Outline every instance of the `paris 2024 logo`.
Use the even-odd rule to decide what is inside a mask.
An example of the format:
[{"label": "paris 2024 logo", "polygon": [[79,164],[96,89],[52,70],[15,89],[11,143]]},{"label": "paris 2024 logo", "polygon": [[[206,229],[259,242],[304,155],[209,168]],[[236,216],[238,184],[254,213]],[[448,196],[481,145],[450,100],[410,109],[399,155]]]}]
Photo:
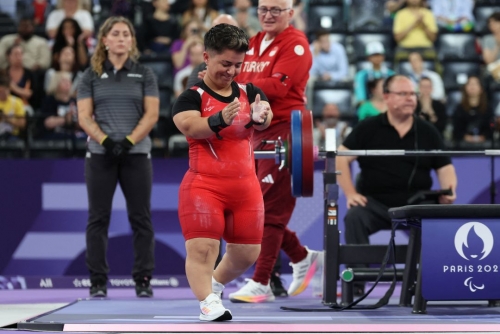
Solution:
[{"label": "paris 2024 logo", "polygon": [[465,279],[464,284],[472,292],[485,289],[485,285],[474,278],[473,274],[478,273],[498,273],[498,264],[491,264],[484,261],[492,251],[494,244],[494,238],[490,229],[485,225],[479,222],[468,222],[460,227],[455,234],[454,243],[455,249],[460,257],[469,262],[471,264],[449,265],[443,266],[443,273],[471,273],[471,275]]}]

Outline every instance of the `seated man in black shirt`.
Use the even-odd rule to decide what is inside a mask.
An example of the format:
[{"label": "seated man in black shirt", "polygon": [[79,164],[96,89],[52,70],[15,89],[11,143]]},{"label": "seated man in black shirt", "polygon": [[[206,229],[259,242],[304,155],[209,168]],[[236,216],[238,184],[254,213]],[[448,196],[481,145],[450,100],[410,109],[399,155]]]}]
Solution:
[{"label": "seated man in black shirt", "polygon": [[[408,199],[418,191],[430,189],[432,185],[431,170],[436,170],[441,189],[452,189],[452,196],[440,196],[439,203],[452,204],[456,197],[457,178],[450,158],[441,156],[425,157],[384,156],[372,157],[338,156],[336,160],[337,167],[341,174],[338,178],[338,182],[346,196],[348,209],[345,219],[345,238],[347,244],[369,244],[369,235],[383,229],[391,229],[391,220],[388,213],[389,208],[407,205]],[[348,136],[337,150],[439,150],[445,147],[441,136],[432,124],[414,115],[418,99],[411,79],[401,75],[396,75],[386,79],[384,83],[384,99],[388,108],[387,112],[367,119],[359,123]],[[351,180],[350,163],[357,159],[361,170],[356,188]],[[357,284],[354,291],[357,296],[363,292],[363,284]]]}]

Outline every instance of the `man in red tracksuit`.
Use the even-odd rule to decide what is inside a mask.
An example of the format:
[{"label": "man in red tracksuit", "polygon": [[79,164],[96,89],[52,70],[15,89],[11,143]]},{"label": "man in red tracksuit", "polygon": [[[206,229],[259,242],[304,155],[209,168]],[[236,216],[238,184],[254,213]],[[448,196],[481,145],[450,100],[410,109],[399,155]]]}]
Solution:
[{"label": "man in red tracksuit", "polygon": [[[257,11],[262,31],[252,38],[241,71],[236,81],[243,83],[250,82],[261,89],[267,97],[274,114],[271,126],[265,130],[254,134],[254,150],[275,149],[261,145],[262,140],[287,139],[290,133],[290,125],[291,111],[296,109],[305,110],[305,89],[312,63],[312,57],[305,34],[289,24],[293,14],[293,0],[260,0]],[[230,300],[234,302],[260,302],[273,301],[274,297],[269,284],[274,265],[281,248],[292,260],[293,280],[287,292],[292,296],[300,293],[306,288],[322,260],[320,252],[312,251],[301,245],[296,234],[287,228],[296,202],[291,192],[291,175],[287,169],[279,170],[273,159],[261,159],[256,162],[257,174],[263,194],[265,209],[264,232],[260,253],[252,279],[238,291],[229,295]]]}]

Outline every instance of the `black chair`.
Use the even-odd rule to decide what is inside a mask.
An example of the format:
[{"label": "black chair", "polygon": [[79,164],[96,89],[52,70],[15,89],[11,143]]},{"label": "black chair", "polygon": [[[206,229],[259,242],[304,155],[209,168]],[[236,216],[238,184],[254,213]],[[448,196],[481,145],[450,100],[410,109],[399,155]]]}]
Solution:
[{"label": "black chair", "polygon": [[337,87],[333,85],[329,87],[324,84],[320,85],[315,85],[313,89],[313,116],[320,116],[323,108],[325,104],[329,103],[333,103],[338,106],[340,111],[343,115],[347,115],[351,116],[355,114],[355,111],[352,107],[352,83]]},{"label": "black chair", "polygon": [[441,34],[438,36],[437,45],[438,56],[441,61],[455,60],[468,61],[479,61],[479,56],[476,50],[476,37],[474,34],[462,33],[450,33],[446,34]]},{"label": "black chair", "polygon": [[355,57],[355,61],[366,60],[366,46],[369,42],[376,41],[380,42],[384,45],[385,51],[385,55],[386,59],[390,60],[393,58],[394,50],[394,43],[392,35],[389,33],[357,33],[353,35],[352,43]]},{"label": "black chair", "polygon": [[385,10],[384,1],[351,0],[351,4],[349,8],[349,31],[360,32],[374,31],[378,32],[383,31],[391,31],[389,26],[384,25],[384,14]]},{"label": "black chair", "polygon": [[8,14],[1,12],[0,13],[0,37],[1,37],[8,34],[12,34],[17,32],[17,26],[15,22]]},{"label": "black chair", "polygon": [[497,6],[486,5],[488,6],[477,6],[476,4],[476,7],[474,11],[475,21],[475,25],[474,29],[477,34],[486,34],[490,33],[490,32],[488,28],[488,20],[489,16],[495,12],[500,11],[500,4],[495,5]]},{"label": "black chair", "polygon": [[460,103],[461,102],[462,94],[461,90],[453,90],[447,92],[446,108],[446,112],[449,117],[453,116],[454,113],[456,108]]},{"label": "black chair", "polygon": [[345,23],[344,24],[343,6],[325,5],[311,5],[309,9],[308,20],[308,31],[312,33],[319,30],[326,30],[332,32],[342,32],[346,30]]},{"label": "black chair", "polygon": [[491,91],[489,94],[489,103],[493,111],[500,103],[500,91],[496,90],[497,91]]},{"label": "black chair", "polygon": [[469,76],[474,75],[479,76],[481,73],[480,64],[477,62],[445,62],[443,65],[443,81],[446,89],[456,89],[460,86],[464,84]]}]

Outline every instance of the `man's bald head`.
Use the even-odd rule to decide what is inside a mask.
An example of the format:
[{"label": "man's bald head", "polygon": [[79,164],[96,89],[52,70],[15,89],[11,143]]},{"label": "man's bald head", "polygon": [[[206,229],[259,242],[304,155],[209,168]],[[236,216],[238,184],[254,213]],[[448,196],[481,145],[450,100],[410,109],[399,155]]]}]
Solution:
[{"label": "man's bald head", "polygon": [[225,14],[221,14],[214,19],[212,23],[212,27],[222,23],[232,25],[238,27],[238,23],[236,21],[231,15]]}]

